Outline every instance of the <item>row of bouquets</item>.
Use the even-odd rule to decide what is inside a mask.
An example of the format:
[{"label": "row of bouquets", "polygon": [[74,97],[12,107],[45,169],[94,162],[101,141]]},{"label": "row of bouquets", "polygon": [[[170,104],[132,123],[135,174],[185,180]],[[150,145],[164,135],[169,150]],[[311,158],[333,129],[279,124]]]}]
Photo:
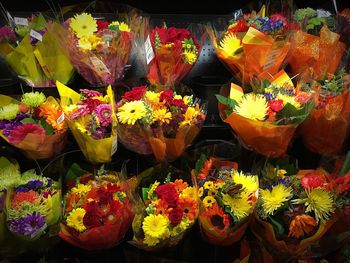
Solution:
[{"label": "row of bouquets", "polygon": [[[61,200],[62,190],[61,183],[38,174],[33,170],[21,174],[18,165],[2,157],[0,174],[1,190],[0,231],[1,252],[8,253],[15,243],[18,252],[41,242],[46,242],[57,235],[70,244],[88,250],[95,250],[109,248],[118,244],[131,226],[134,234],[131,244],[142,249],[152,251],[177,245],[192,226],[198,220],[203,239],[212,244],[228,246],[240,241],[249,226],[259,242],[278,258],[291,256],[306,257],[313,257],[313,248],[319,251],[324,241],[327,245],[325,254],[347,241],[350,235],[345,223],[349,221],[349,173],[341,176],[328,174],[323,170],[297,170],[289,167],[287,171],[278,166],[268,164],[260,171],[260,177],[239,171],[237,163],[206,157],[203,153],[190,174],[171,167],[156,166],[148,169],[135,177],[127,179],[124,169],[121,173],[105,171],[103,167],[93,174],[86,171],[76,164],[72,165],[65,177],[63,208],[61,210]],[[330,248],[325,239],[330,237],[334,242]]]}]

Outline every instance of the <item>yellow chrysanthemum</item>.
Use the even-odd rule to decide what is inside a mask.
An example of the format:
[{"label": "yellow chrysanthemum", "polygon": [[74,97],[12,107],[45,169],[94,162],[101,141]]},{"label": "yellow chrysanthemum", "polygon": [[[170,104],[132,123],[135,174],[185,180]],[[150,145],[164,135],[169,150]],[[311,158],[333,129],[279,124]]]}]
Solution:
[{"label": "yellow chrysanthemum", "polygon": [[245,175],[242,171],[238,172],[239,171],[234,171],[232,175],[232,180],[237,184],[241,184],[245,191],[249,193],[255,193],[259,186],[258,180],[258,177],[254,175]]},{"label": "yellow chrysanthemum", "polygon": [[192,107],[188,107],[185,113],[184,117],[184,121],[181,122],[180,126],[190,125],[194,120],[197,116],[198,114],[198,110],[197,112],[196,108]]},{"label": "yellow chrysanthemum", "polygon": [[145,96],[145,98],[148,102],[152,104],[156,104],[159,103],[160,93],[155,92],[151,91],[147,91],[144,96]]},{"label": "yellow chrysanthemum", "polygon": [[191,65],[195,63],[197,59],[197,53],[194,53],[196,52],[186,50],[186,51],[183,52],[183,58],[184,62]]},{"label": "yellow chrysanthemum", "polygon": [[154,238],[149,235],[145,235],[143,242],[144,243],[149,246],[153,246],[157,245],[160,241],[158,238]]},{"label": "yellow chrysanthemum", "polygon": [[234,109],[234,112],[243,117],[253,120],[259,120],[263,121],[265,118],[267,114],[268,109],[268,105],[266,100],[264,96],[251,93],[245,95]]},{"label": "yellow chrysanthemum", "polygon": [[247,217],[252,211],[252,205],[248,202],[249,195],[248,193],[242,192],[239,196],[235,197],[231,197],[230,195],[226,194],[223,195],[223,200],[224,204],[230,207],[231,213],[239,220],[241,220]]},{"label": "yellow chrysanthemum", "polygon": [[172,116],[171,112],[168,112],[166,108],[163,108],[153,111],[152,116],[153,114],[153,121],[158,121],[162,124],[165,123],[169,124],[172,118]]},{"label": "yellow chrysanthemum", "polygon": [[181,192],[180,197],[185,198],[196,199],[198,194],[197,190],[196,189],[196,188],[189,186],[187,187]]},{"label": "yellow chrysanthemum", "polygon": [[74,31],[78,38],[89,37],[93,35],[93,33],[97,31],[97,23],[95,19],[90,15],[92,14],[83,13],[82,14],[76,15],[71,19],[70,24],[70,28]]},{"label": "yellow chrysanthemum", "polygon": [[156,215],[151,214],[144,218],[142,228],[145,234],[153,238],[162,238],[166,235],[168,228],[169,223],[168,219],[164,216],[160,214]]},{"label": "yellow chrysanthemum", "polygon": [[15,118],[20,111],[19,110],[19,105],[17,104],[12,104],[14,103],[6,105],[1,108],[0,109],[0,120],[11,120],[15,119]]},{"label": "yellow chrysanthemum", "polygon": [[215,202],[216,204],[216,199],[212,196],[207,196],[203,199],[202,203],[203,202],[204,207],[209,208],[207,207],[211,207]]},{"label": "yellow chrysanthemum", "polygon": [[284,106],[288,103],[289,103],[295,107],[295,108],[299,109],[301,108],[301,104],[297,101],[296,101],[294,96],[290,96],[283,94],[278,94],[277,97],[277,99],[282,100]]},{"label": "yellow chrysanthemum", "polygon": [[118,109],[118,111],[117,116],[119,121],[123,124],[133,125],[135,124],[137,120],[139,120],[143,118],[147,115],[147,110],[145,105],[143,101],[132,101],[126,103]]},{"label": "yellow chrysanthemum", "polygon": [[306,195],[308,196],[304,199],[299,199],[293,200],[293,203],[298,204],[305,204],[306,208],[305,212],[307,213],[310,212],[314,212],[316,221],[324,221],[328,220],[334,211],[335,209],[334,202],[333,198],[329,192],[321,188],[314,188],[316,189],[306,190]]},{"label": "yellow chrysanthemum", "polygon": [[271,191],[268,189],[260,189],[259,193],[261,198],[262,204],[263,209],[266,214],[267,215],[271,215],[287,201],[293,196],[292,193],[292,189],[282,184],[277,184],[279,185],[274,186]]},{"label": "yellow chrysanthemum", "polygon": [[71,189],[72,193],[79,195],[81,197],[85,196],[88,192],[90,192],[92,188],[91,185],[82,184],[78,184],[78,185],[74,187]]},{"label": "yellow chrysanthemum", "polygon": [[66,220],[68,226],[78,231],[78,232],[82,232],[86,230],[86,228],[83,223],[83,219],[85,215],[86,211],[82,208],[75,208],[77,209],[73,209],[69,214]]},{"label": "yellow chrysanthemum", "polygon": [[205,182],[203,186],[204,186],[204,189],[212,190],[216,189],[214,187],[214,183],[212,181],[209,181]]},{"label": "yellow chrysanthemum", "polygon": [[242,47],[241,42],[241,40],[231,33],[231,34],[226,35],[220,42],[219,47],[226,55],[233,58],[237,58],[237,59],[241,56],[240,52],[236,52]]}]

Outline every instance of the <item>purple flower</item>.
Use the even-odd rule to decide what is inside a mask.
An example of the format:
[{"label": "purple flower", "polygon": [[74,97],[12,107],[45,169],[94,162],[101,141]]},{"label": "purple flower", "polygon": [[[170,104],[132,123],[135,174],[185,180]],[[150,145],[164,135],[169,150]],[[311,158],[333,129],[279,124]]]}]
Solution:
[{"label": "purple flower", "polygon": [[85,89],[81,89],[79,90],[85,97],[89,98],[90,97],[94,97],[101,96],[103,95],[99,92],[94,90]]},{"label": "purple flower", "polygon": [[91,134],[92,138],[97,140],[102,139],[105,137],[105,132],[103,128],[97,128],[96,131]]},{"label": "purple flower", "polygon": [[29,117],[29,115],[25,113],[20,113],[16,116],[15,121],[21,122],[19,121],[22,121],[24,119]]},{"label": "purple flower", "polygon": [[95,110],[96,114],[97,117],[103,127],[107,127],[112,121],[112,109],[111,105],[107,104],[101,104],[97,106]]},{"label": "purple flower", "polygon": [[38,213],[34,212],[34,213],[23,218],[13,219],[9,220],[8,223],[9,230],[14,233],[23,235],[31,238],[33,237],[44,228],[46,227],[46,217],[42,216]]},{"label": "purple flower", "polygon": [[52,181],[49,177],[47,181],[47,186],[45,187],[51,187],[52,183]]},{"label": "purple flower", "polygon": [[79,105],[79,108],[69,115],[69,118],[74,119],[82,117],[89,114],[89,109],[87,105]]},{"label": "purple flower", "polygon": [[26,187],[22,186],[18,187],[17,187],[15,191],[18,193],[19,192],[28,192],[30,189]]},{"label": "purple flower", "polygon": [[3,130],[3,134],[7,137],[9,137],[12,131],[17,127],[21,125],[22,125],[22,123],[18,121],[8,121],[7,123],[3,122],[0,129],[2,128]]},{"label": "purple flower", "polygon": [[43,186],[43,182],[39,180],[31,180],[33,181],[29,181],[27,184],[28,188],[32,190],[36,190],[42,187]]}]

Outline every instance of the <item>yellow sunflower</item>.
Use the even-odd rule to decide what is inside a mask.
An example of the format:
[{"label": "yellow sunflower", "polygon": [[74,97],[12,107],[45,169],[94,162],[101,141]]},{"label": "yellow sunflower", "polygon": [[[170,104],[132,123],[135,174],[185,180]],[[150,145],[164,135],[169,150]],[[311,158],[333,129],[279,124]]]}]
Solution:
[{"label": "yellow sunflower", "polygon": [[70,24],[70,28],[74,31],[78,38],[89,37],[93,35],[93,33],[97,31],[97,25],[96,20],[90,15],[92,14],[83,13],[82,14],[76,15],[71,19]]},{"label": "yellow sunflower", "polygon": [[268,109],[268,105],[266,100],[264,96],[251,93],[249,93],[242,97],[241,101],[238,104],[234,109],[234,112],[239,115],[246,118],[253,120],[258,120],[263,121],[265,118],[267,114]]},{"label": "yellow sunflower", "polygon": [[143,101],[132,101],[126,103],[118,109],[118,111],[117,116],[119,121],[123,124],[133,125],[137,122],[136,121],[146,117],[147,113],[147,110],[145,105]]}]

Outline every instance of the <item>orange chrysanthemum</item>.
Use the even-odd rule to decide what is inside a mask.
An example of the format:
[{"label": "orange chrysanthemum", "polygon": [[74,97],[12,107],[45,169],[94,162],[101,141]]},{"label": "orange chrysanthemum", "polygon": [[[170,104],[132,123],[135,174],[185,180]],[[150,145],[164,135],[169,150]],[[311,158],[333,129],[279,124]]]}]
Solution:
[{"label": "orange chrysanthemum", "polygon": [[29,190],[31,191],[25,192],[17,192],[13,194],[11,202],[11,205],[14,207],[20,206],[21,204],[25,202],[33,204],[38,200],[39,196],[35,191]]},{"label": "orange chrysanthemum", "polygon": [[201,180],[205,180],[210,171],[212,167],[213,163],[212,159],[208,159],[210,160],[206,160],[204,164],[202,169],[200,171],[198,175],[198,179]]},{"label": "orange chrysanthemum", "polygon": [[52,127],[58,131],[63,130],[65,125],[65,123],[66,122],[62,121],[59,123],[56,122],[60,119],[60,118],[63,112],[60,108],[53,106],[55,105],[49,104],[44,104],[40,106],[40,112],[39,116],[42,117],[46,118],[46,122],[52,126]]},{"label": "orange chrysanthemum", "polygon": [[289,227],[289,232],[288,237],[293,237],[298,239],[306,234],[310,234],[317,225],[317,223],[315,219],[308,215],[305,214],[301,215],[297,215],[292,221]]},{"label": "orange chrysanthemum", "polygon": [[174,183],[175,184],[175,188],[178,193],[181,193],[184,189],[188,187],[188,184],[181,179],[176,179]]},{"label": "orange chrysanthemum", "polygon": [[178,201],[178,207],[182,209],[189,220],[195,220],[198,210],[198,205],[195,200],[194,200],[190,198],[180,198]]}]

